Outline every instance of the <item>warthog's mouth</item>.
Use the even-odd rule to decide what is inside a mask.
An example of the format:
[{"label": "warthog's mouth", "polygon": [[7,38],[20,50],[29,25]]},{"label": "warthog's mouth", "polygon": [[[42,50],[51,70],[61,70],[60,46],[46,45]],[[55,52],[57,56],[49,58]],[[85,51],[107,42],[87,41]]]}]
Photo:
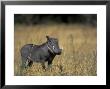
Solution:
[{"label": "warthog's mouth", "polygon": [[56,53],[57,55],[61,55],[61,51],[60,53]]},{"label": "warthog's mouth", "polygon": [[60,55],[61,55],[62,51],[62,49],[60,49],[61,50],[57,53],[55,54]]}]

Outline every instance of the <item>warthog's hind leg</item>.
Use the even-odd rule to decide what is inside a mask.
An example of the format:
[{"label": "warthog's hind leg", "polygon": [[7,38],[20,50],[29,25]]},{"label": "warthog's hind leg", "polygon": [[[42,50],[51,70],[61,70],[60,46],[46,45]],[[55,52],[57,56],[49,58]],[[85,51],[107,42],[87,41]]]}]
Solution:
[{"label": "warthog's hind leg", "polygon": [[29,63],[28,59],[27,59],[23,57],[22,58],[22,63],[21,67],[23,68],[27,68],[27,67]]},{"label": "warthog's hind leg", "polygon": [[28,67],[31,67],[33,63],[33,61],[29,61],[28,65],[30,66]]}]

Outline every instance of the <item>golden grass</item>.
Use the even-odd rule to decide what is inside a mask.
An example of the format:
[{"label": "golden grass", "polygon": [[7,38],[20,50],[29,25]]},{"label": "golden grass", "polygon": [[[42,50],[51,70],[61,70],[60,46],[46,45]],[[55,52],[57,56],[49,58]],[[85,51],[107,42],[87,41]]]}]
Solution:
[{"label": "golden grass", "polygon": [[[97,47],[97,32],[96,28],[91,27],[87,26],[77,25],[67,25],[61,24],[59,25],[43,25],[29,26],[19,25],[15,25],[14,40],[14,75],[19,76],[23,75],[26,76],[96,76],[97,74]],[[61,55],[60,56],[56,56],[53,61],[52,67],[50,70],[44,71],[41,66],[40,63],[34,63],[32,66],[32,67],[25,69],[21,71],[20,67],[21,63],[20,48],[24,45],[30,43],[35,44],[39,44],[39,45],[45,42],[46,42],[46,35],[47,35],[58,38],[60,47],[63,48],[63,51]]]}]

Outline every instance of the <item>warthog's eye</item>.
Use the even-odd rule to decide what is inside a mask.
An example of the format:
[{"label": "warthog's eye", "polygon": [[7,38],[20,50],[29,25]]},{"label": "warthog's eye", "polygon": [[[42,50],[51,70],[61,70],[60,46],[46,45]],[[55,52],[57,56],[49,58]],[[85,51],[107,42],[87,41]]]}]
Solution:
[{"label": "warthog's eye", "polygon": [[54,45],[53,48],[54,49],[55,49]]}]

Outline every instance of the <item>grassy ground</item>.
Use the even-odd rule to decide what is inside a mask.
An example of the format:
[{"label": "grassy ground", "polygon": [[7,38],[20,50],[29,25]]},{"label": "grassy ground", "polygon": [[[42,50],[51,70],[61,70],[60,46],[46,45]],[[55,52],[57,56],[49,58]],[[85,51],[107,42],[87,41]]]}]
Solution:
[{"label": "grassy ground", "polygon": [[[97,74],[97,36],[97,32],[96,28],[91,27],[87,26],[77,25],[66,25],[62,24],[60,25],[43,25],[29,26],[19,25],[15,25],[14,40],[14,75],[18,76],[22,75],[27,76],[96,76]],[[40,63],[34,63],[31,67],[21,71],[20,67],[21,63],[20,48],[24,45],[30,43],[37,44],[41,44],[45,42],[46,42],[46,35],[47,35],[58,38],[60,47],[63,48],[63,51],[61,55],[60,56],[56,56],[53,62],[52,67],[50,70],[44,71]]]}]

